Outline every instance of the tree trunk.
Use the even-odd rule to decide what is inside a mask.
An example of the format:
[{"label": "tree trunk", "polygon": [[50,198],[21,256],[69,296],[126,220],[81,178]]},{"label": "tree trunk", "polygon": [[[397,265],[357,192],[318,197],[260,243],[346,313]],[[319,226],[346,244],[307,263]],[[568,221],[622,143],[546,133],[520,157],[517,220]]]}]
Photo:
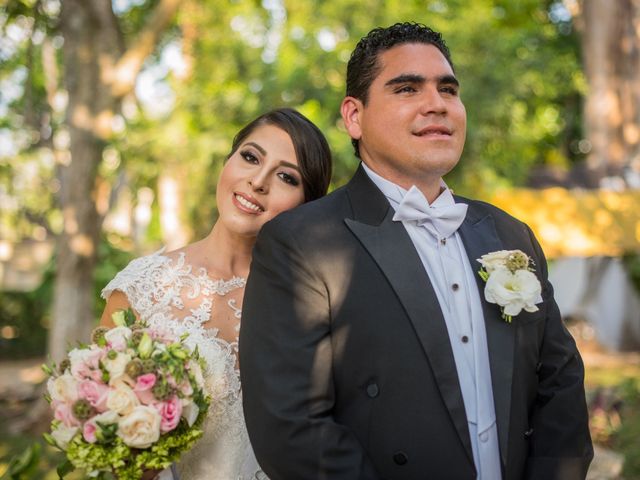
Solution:
[{"label": "tree trunk", "polygon": [[95,302],[93,277],[102,220],[96,208],[95,190],[98,169],[106,143],[112,133],[112,120],[118,112],[122,97],[132,90],[144,60],[153,50],[162,31],[166,28],[178,7],[180,0],[161,0],[150,16],[147,24],[131,47],[125,52],[117,17],[113,13],[111,0],[62,0],[60,26],[64,41],[64,83],[68,96],[68,101],[65,124],[69,137],[69,155],[61,169],[60,207],[63,214],[64,228],[58,240],[55,291],[52,322],[49,339],[49,353],[54,361],[61,360],[68,344],[73,344],[77,340],[88,341],[90,331],[95,324],[93,308]]},{"label": "tree trunk", "polygon": [[581,34],[584,65],[589,88],[585,108],[585,133],[592,146],[586,161],[592,186],[597,186],[602,178],[608,176],[622,176],[625,169],[638,159],[640,144],[640,62],[640,0],[582,0],[576,21]]}]

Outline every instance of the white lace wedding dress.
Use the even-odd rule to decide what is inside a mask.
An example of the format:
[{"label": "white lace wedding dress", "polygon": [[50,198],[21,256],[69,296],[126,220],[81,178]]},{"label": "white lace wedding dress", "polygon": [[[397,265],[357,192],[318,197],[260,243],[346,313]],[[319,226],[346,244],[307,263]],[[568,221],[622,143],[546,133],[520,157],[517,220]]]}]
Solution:
[{"label": "white lace wedding dress", "polygon": [[[241,293],[246,281],[242,278],[235,277],[229,280],[215,280],[208,277],[204,269],[193,271],[192,266],[186,263],[184,253],[180,253],[177,259],[166,257],[161,250],[153,254],[135,259],[112,280],[102,291],[103,298],[107,299],[114,290],[123,291],[135,312],[152,326],[167,328],[178,335],[189,334],[186,342],[197,346],[207,365],[205,374],[206,388],[212,399],[209,411],[204,423],[204,434],[191,451],[184,454],[175,468],[181,480],[251,480],[268,478],[260,470],[251,448],[243,416],[239,372],[237,366],[237,334],[239,330],[240,312],[235,300],[224,297],[232,292]],[[219,337],[217,328],[204,329],[203,325],[210,320],[215,309],[228,309],[229,316],[235,320],[236,339],[230,342]],[[172,478],[168,469],[159,478]]]}]

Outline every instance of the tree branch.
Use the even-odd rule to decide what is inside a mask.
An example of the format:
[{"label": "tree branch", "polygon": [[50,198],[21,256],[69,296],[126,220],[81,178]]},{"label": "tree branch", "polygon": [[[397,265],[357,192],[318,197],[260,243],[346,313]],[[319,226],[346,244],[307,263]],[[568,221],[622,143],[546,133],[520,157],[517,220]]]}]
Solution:
[{"label": "tree branch", "polygon": [[121,98],[133,90],[137,76],[141,69],[145,59],[152,53],[157,44],[161,34],[168,26],[176,12],[182,0],[161,0],[150,17],[145,26],[134,43],[127,50],[122,56],[115,66],[111,86],[112,95],[117,98]]}]

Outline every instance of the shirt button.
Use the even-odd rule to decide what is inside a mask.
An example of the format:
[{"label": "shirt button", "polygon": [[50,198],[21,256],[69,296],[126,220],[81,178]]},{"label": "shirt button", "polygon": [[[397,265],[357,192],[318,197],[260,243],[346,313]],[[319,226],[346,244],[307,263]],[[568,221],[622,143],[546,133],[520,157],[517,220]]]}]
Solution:
[{"label": "shirt button", "polygon": [[393,458],[394,462],[398,465],[405,465],[408,461],[408,456],[403,452],[401,451],[394,453]]},{"label": "shirt button", "polygon": [[379,388],[377,384],[376,383],[372,383],[368,385],[367,384],[366,390],[367,394],[370,398],[374,398],[378,396],[379,394]]},{"label": "shirt button", "polygon": [[461,341],[464,343],[468,343],[469,341],[469,337],[465,335],[464,334],[461,338]]},{"label": "shirt button", "polygon": [[453,291],[458,291],[459,289],[459,284],[457,283],[453,283],[451,287]]},{"label": "shirt button", "polygon": [[489,437],[488,433],[486,432],[482,432],[479,437],[481,442],[484,443],[485,443],[488,441]]}]

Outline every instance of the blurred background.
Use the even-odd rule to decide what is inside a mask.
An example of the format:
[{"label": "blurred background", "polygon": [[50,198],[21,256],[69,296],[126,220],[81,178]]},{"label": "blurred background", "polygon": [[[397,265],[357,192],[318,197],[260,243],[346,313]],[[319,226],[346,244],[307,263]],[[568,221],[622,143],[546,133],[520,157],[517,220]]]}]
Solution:
[{"label": "blurred background", "polygon": [[456,193],[493,202],[531,225],[546,251],[560,309],[579,346],[585,362],[592,435],[598,448],[590,479],[640,478],[640,69],[640,3],[636,0],[294,0],[0,0],[0,478],[56,478],[55,465],[61,458],[40,439],[48,424],[48,408],[41,399],[43,375],[39,366],[48,356],[59,360],[69,344],[87,339],[104,305],[98,291],[131,259],[165,246],[172,250],[208,233],[216,217],[215,184],[235,131],[255,116],[276,106],[292,106],[305,114],[325,131],[336,158],[332,189],[344,184],[358,165],[339,115],[347,60],[357,41],[372,28],[402,21],[420,21],[442,32],[450,47],[468,116],[467,143],[461,164],[446,179]]}]

